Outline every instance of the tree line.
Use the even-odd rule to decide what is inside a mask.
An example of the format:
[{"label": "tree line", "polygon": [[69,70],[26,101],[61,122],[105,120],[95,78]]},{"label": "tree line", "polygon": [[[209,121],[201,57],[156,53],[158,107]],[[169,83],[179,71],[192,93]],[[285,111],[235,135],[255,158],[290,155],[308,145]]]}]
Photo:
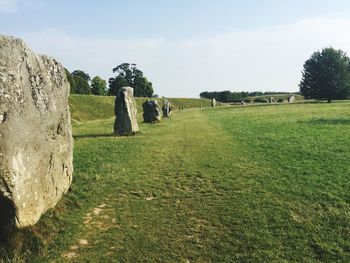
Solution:
[{"label": "tree line", "polygon": [[137,97],[150,97],[154,96],[154,92],[152,83],[146,78],[141,70],[137,69],[136,64],[124,63],[119,65],[113,69],[113,73],[116,73],[116,76],[109,79],[108,86],[106,81],[100,77],[96,75],[92,80],[88,73],[81,70],[77,70],[70,72],[66,69],[67,78],[70,84],[70,94],[90,94],[104,96],[108,95],[111,96],[115,96],[116,94],[122,87],[129,86],[134,88],[134,95]]},{"label": "tree line", "polygon": [[246,91],[238,92],[225,91],[215,92],[210,92],[206,91],[201,93],[200,94],[200,98],[207,99],[211,99],[215,98],[218,101],[226,103],[235,102],[239,102],[243,100],[247,100],[248,97],[253,97],[266,95],[279,94],[287,94],[287,92],[262,92],[258,91],[252,92],[244,92]]},{"label": "tree line", "polygon": [[[316,99],[332,101],[333,100],[350,98],[350,59],[344,51],[335,49],[331,47],[313,53],[311,57],[304,63],[302,74],[302,78],[299,85],[301,95],[308,99]],[[115,77],[110,78],[107,87],[107,82],[97,75],[91,79],[89,75],[81,70],[76,70],[72,72],[66,71],[67,77],[71,87],[71,94],[115,95],[122,87],[127,86],[134,88],[134,95],[137,97],[150,97],[155,96],[152,83],[144,76],[143,72],[136,67],[136,64],[124,63],[114,68]],[[210,92],[206,91],[199,94],[201,98],[211,99],[215,99],[222,102],[233,102],[240,101],[248,97],[252,97],[275,94],[286,94],[286,92],[230,92],[232,91]]]},{"label": "tree line", "polygon": [[[350,97],[350,59],[344,51],[331,48],[325,48],[320,51],[316,51],[312,55],[304,64],[302,72],[302,78],[299,85],[299,93],[307,99],[327,100],[329,103],[333,100],[346,99]],[[233,92],[229,91],[213,92],[206,92],[199,93],[201,98],[212,99],[214,98],[219,101],[224,102],[234,102],[243,100],[249,97],[277,94],[289,94],[286,92]]]}]

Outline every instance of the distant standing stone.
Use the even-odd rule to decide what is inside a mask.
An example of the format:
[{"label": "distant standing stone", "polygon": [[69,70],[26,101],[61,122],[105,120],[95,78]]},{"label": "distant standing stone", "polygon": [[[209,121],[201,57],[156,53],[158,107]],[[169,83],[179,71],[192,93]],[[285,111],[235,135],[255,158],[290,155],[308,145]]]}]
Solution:
[{"label": "distant standing stone", "polygon": [[216,100],[214,97],[211,102],[211,106],[214,107],[216,107]]},{"label": "distant standing stone", "polygon": [[68,103],[69,85],[64,68],[56,59],[43,55],[37,55],[27,47],[25,43],[19,39],[0,35],[0,232],[9,231],[14,225],[18,228],[34,225],[45,211],[54,207],[71,185],[73,169],[72,157],[73,151],[73,141],[71,127],[71,121]]},{"label": "distant standing stone", "polygon": [[172,109],[170,102],[168,100],[164,100],[162,109],[163,113],[163,117],[167,117],[166,118],[170,117]]},{"label": "distant standing stone", "polygon": [[296,99],[294,95],[288,97],[288,101],[289,103],[293,103]]},{"label": "distant standing stone", "polygon": [[159,105],[157,100],[151,101],[152,100],[147,100],[147,101],[143,103],[143,114],[144,122],[149,123],[159,122],[161,119],[161,109]]},{"label": "distant standing stone", "polygon": [[118,91],[116,96],[115,103],[115,113],[116,117],[114,127],[114,132],[116,135],[123,136],[132,135],[139,131],[137,120],[137,113],[136,102],[133,93],[133,88],[129,87],[124,87],[119,91]]}]

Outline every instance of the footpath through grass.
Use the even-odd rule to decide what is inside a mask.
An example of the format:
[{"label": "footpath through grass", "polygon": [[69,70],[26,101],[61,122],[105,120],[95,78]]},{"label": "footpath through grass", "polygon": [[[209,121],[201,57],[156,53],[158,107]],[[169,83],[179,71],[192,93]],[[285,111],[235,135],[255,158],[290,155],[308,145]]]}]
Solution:
[{"label": "footpath through grass", "polygon": [[350,103],[338,103],[334,104],[292,105],[191,110],[176,113],[172,118],[155,125],[141,124],[142,133],[134,137],[119,138],[112,136],[113,118],[74,125],[75,146],[74,159],[75,170],[72,188],[55,212],[48,213],[40,224],[30,231],[37,234],[38,251],[26,254],[27,261],[48,262],[274,262],[350,262],[350,183],[349,179],[350,139]]}]

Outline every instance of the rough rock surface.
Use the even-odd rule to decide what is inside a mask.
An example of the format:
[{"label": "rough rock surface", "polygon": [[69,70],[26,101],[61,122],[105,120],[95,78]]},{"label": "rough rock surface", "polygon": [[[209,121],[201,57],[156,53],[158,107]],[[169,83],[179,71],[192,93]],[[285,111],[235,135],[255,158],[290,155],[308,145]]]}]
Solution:
[{"label": "rough rock surface", "polygon": [[211,106],[214,107],[216,107],[216,100],[214,97],[211,102]]},{"label": "rough rock surface", "polygon": [[164,100],[162,109],[163,113],[163,117],[167,118],[170,117],[172,109],[170,102],[168,100]]},{"label": "rough rock surface", "polygon": [[143,103],[143,114],[144,122],[148,123],[159,122],[161,119],[161,109],[159,105],[157,100],[153,101],[147,100],[147,101]]},{"label": "rough rock surface", "polygon": [[46,56],[34,54],[25,44],[22,40],[0,35],[0,226],[1,230],[15,224],[19,228],[35,224],[46,210],[55,206],[63,194],[67,191],[71,184],[73,171],[72,156],[73,143],[68,102],[69,86],[63,66],[54,59]]},{"label": "rough rock surface", "polygon": [[137,113],[136,102],[134,98],[133,92],[133,88],[129,87],[123,87],[117,94],[115,101],[115,113],[116,117],[114,127],[114,134],[121,136],[132,135],[139,131],[137,120]]}]

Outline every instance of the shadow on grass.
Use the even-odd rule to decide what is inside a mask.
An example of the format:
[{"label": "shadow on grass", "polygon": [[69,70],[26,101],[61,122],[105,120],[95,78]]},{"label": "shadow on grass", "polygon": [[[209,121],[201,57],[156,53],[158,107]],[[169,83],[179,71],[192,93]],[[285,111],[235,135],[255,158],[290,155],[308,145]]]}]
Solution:
[{"label": "shadow on grass", "polygon": [[350,119],[341,119],[343,118],[329,119],[322,118],[320,119],[312,119],[308,121],[304,121],[301,123],[304,123],[314,125],[350,125]]},{"label": "shadow on grass", "polygon": [[75,139],[90,138],[103,138],[114,137],[118,137],[112,133],[102,133],[100,134],[87,134],[73,135],[74,140]]}]

